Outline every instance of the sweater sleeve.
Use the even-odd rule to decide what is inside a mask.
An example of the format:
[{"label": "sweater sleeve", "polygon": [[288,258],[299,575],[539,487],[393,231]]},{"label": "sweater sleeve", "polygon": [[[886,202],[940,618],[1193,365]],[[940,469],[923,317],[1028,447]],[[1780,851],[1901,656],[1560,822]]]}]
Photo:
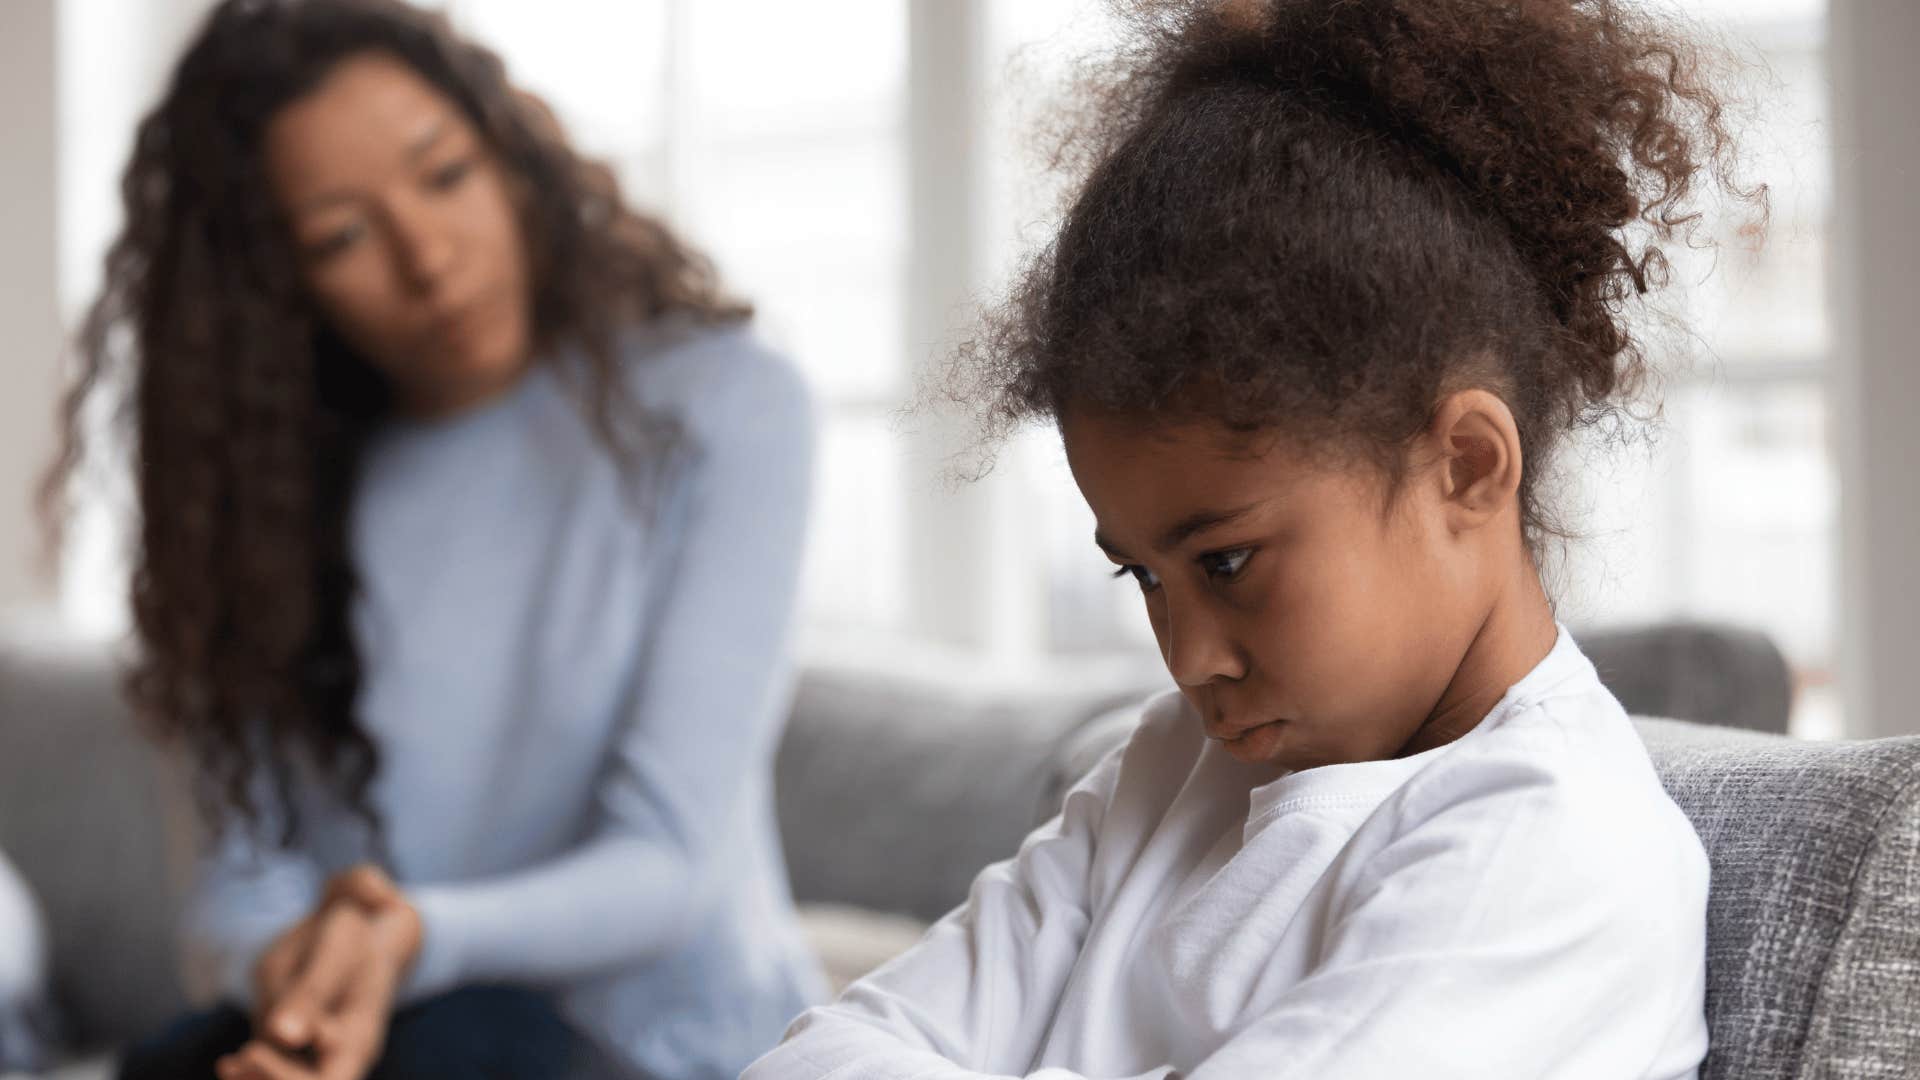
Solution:
[{"label": "sweater sleeve", "polygon": [[412,1001],[464,983],[492,980],[559,981],[642,961],[675,948],[716,887],[713,868],[737,816],[744,784],[763,783],[785,716],[789,687],[788,634],[797,591],[809,500],[812,443],[810,399],[798,373],[777,357],[751,347],[728,355],[702,349],[696,361],[727,369],[682,418],[694,449],[678,502],[661,507],[677,525],[668,568],[656,576],[653,625],[634,676],[630,717],[609,753],[596,793],[596,825],[586,842],[553,860],[487,879],[411,888],[426,933],[402,997]]},{"label": "sweater sleeve", "polygon": [[222,999],[246,1009],[254,1004],[253,972],[259,957],[278,936],[310,913],[322,890],[324,877],[319,865],[301,849],[285,849],[258,840],[272,826],[271,822],[249,827],[233,821],[200,856],[182,911],[182,957],[186,987],[196,1000]]},{"label": "sweater sleeve", "polygon": [[[935,924],[918,946],[852,985],[837,1002],[805,1012],[789,1029],[785,1041],[746,1070],[741,1080],[776,1080],[832,1076],[837,1080],[965,1078],[1020,1075],[1038,1051],[1083,944],[1095,906],[1093,871],[1098,836],[1121,771],[1122,753],[1115,751],[1069,793],[1058,816],[1030,835],[1014,858],[988,867],[975,880],[966,903]],[[1038,1074],[1048,1080],[1069,1076],[1056,1070]]]},{"label": "sweater sleeve", "polygon": [[[1308,977],[1285,989],[1212,1054],[1185,1073],[1186,1080],[1226,1080],[1254,1076],[1307,1080],[1400,1080],[1409,1075],[1451,1077],[1689,1076],[1705,1046],[1672,1061],[1656,1061],[1676,1015],[1699,1014],[1702,985],[1663,977],[1667,958],[1701,950],[1700,927],[1644,914],[1656,903],[1673,912],[1704,907],[1704,867],[1669,865],[1632,850],[1632,837],[1572,822],[1555,788],[1521,762],[1475,770],[1474,784],[1429,794],[1418,824],[1351,869],[1325,908],[1298,916],[1322,920],[1320,957]],[[786,1041],[749,1070],[743,1080],[984,1080],[1026,1075],[1031,1080],[1095,1080],[1058,1067],[1027,1072],[1033,1060],[981,1054],[991,1015],[1007,1023],[1045,1024],[1053,1011],[1036,990],[1073,961],[1065,943],[1050,951],[1013,927],[1049,911],[1030,862],[1075,833],[1070,821],[1062,833],[1040,836],[999,877],[1008,899],[997,918],[983,893],[904,962],[795,1023]],[[990,945],[980,927],[998,923],[999,941]],[[1144,1075],[1170,1079],[1181,1075],[1168,1066]],[[1567,843],[1585,857],[1570,861]]]}]

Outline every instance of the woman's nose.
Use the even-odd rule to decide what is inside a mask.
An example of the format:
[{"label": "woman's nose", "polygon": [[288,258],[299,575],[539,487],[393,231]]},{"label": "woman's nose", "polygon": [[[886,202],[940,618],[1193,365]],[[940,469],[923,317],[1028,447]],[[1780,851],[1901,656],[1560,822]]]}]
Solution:
[{"label": "woman's nose", "polygon": [[402,276],[417,292],[430,293],[436,289],[454,263],[455,246],[448,230],[418,207],[393,213],[393,228],[397,258]]}]

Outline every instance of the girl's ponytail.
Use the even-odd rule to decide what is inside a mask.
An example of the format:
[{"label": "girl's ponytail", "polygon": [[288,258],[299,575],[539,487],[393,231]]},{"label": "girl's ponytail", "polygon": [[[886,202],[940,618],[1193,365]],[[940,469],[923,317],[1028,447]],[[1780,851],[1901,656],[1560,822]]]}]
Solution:
[{"label": "girl's ponytail", "polygon": [[1519,498],[1529,539],[1566,534],[1537,496],[1536,484],[1562,433],[1620,408],[1648,368],[1627,321],[1626,302],[1661,281],[1660,243],[1685,238],[1702,182],[1731,183],[1732,152],[1707,50],[1629,0],[1138,0],[1123,7],[1131,42],[1093,84],[1061,159],[1087,168],[1053,243],[1040,252],[957,364],[951,388],[984,412],[990,437],[1024,420],[1086,405],[1155,422],[1196,419],[1283,434],[1312,451],[1367,455],[1397,483],[1406,466],[1404,449],[1449,391],[1478,386],[1500,394],[1515,414],[1526,464]]}]

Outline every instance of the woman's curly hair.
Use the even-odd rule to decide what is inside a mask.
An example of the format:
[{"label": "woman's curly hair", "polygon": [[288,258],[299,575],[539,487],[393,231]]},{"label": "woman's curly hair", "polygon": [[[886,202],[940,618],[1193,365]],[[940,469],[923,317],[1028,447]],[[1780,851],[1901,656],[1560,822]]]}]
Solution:
[{"label": "woman's curly hair", "polygon": [[373,52],[396,58],[459,107],[525,193],[518,211],[529,268],[535,355],[549,359],[566,349],[587,359],[563,367],[597,435],[625,460],[641,460],[674,438],[670,419],[650,416],[623,395],[618,335],[667,315],[702,323],[741,320],[749,309],[723,296],[708,262],[626,202],[610,169],[573,151],[546,107],[512,87],[496,54],[456,35],[442,18],[395,0],[228,0],[213,11],[180,61],[159,104],[142,120],[121,186],[125,224],[106,259],[104,287],[79,332],[80,374],[65,403],[64,445],[45,492],[56,535],[67,488],[85,453],[83,421],[96,397],[129,427],[140,514],[131,603],[140,648],[127,682],[136,711],[157,737],[182,745],[196,765],[203,813],[214,827],[230,813],[258,822],[268,802],[281,813],[281,843],[297,836],[296,777],[316,775],[378,829],[367,795],[380,755],[355,713],[362,668],[349,618],[357,581],[347,539],[351,503],[365,440],[389,407],[385,382],[331,330],[300,283],[296,250],[266,182],[263,141],[270,120],[348,57]]},{"label": "woman's curly hair", "polygon": [[1500,394],[1514,412],[1528,464],[1520,493],[1524,534],[1537,556],[1542,538],[1566,535],[1542,505],[1535,485],[1562,434],[1618,410],[1648,374],[1645,354],[1626,326],[1626,302],[1663,282],[1661,242],[1691,235],[1693,197],[1705,179],[1764,207],[1764,189],[1740,190],[1710,53],[1625,0],[1165,0],[1122,5],[1129,45],[1089,83],[1063,156],[1086,171],[1053,241],[1035,256],[959,358],[944,389],[982,412],[991,438],[1029,420],[1083,405],[1152,423],[1202,418],[1372,460],[1399,486],[1407,447],[1447,393],[1478,385]]}]

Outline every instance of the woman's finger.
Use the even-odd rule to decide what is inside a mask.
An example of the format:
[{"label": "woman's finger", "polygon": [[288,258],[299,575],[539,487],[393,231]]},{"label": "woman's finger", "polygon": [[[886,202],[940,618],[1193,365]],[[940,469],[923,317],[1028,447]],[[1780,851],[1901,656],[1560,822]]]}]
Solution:
[{"label": "woman's finger", "polygon": [[385,1009],[374,1010],[358,1009],[349,1004],[346,1012],[333,1015],[323,1021],[316,1044],[317,1076],[322,1080],[361,1080],[377,1060],[382,1049],[390,1016]]},{"label": "woman's finger", "polygon": [[361,863],[335,876],[329,881],[328,894],[330,899],[349,899],[371,908],[380,908],[403,899],[398,887],[384,871],[373,863]]},{"label": "woman's finger", "polygon": [[343,995],[357,971],[370,961],[372,930],[368,915],[354,904],[334,904],[322,913],[304,963],[266,1017],[267,1035],[283,1047],[297,1050],[311,1045],[317,1023]]}]

